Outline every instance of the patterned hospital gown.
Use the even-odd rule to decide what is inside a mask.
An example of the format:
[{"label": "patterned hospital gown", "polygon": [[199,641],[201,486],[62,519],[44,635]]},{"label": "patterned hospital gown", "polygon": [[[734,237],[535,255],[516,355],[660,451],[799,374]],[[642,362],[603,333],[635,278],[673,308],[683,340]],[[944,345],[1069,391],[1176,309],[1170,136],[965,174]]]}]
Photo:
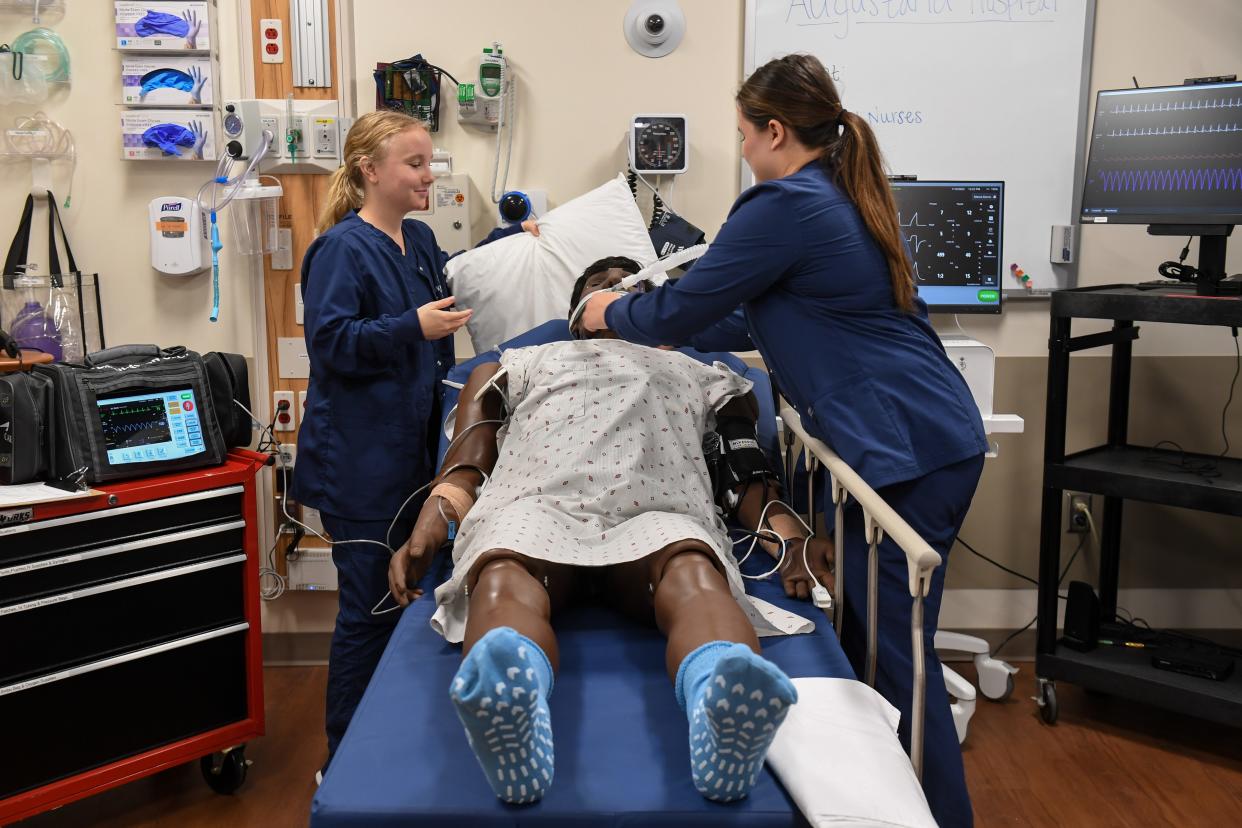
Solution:
[{"label": "patterned hospital gown", "polygon": [[502,354],[511,417],[499,433],[499,458],[488,484],[462,524],[454,546],[454,575],[435,592],[438,608],[430,624],[451,643],[463,640],[469,602],[463,588],[467,573],[479,555],[493,549],[509,549],[534,559],[581,566],[602,566],[638,560],[678,540],[693,538],[706,542],[723,562],[731,590],[761,636],[811,631],[813,623],[746,594],[726,531],[714,508],[709,475],[701,453],[702,434],[714,427],[716,412],[732,397],[747,393],[752,384],[720,363],[710,367],[682,354],[615,340],[561,342],[512,350]]}]

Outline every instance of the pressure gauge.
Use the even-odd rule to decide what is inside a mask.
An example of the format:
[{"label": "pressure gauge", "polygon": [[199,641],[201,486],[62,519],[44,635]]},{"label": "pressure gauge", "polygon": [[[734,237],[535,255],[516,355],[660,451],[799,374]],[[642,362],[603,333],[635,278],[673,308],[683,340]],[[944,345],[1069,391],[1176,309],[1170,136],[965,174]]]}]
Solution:
[{"label": "pressure gauge", "polygon": [[629,150],[631,166],[636,173],[657,174],[679,174],[687,171],[688,153],[687,128],[685,115],[637,115],[632,118],[630,133]]},{"label": "pressure gauge", "polygon": [[234,112],[230,111],[225,116],[223,120],[223,125],[225,133],[230,137],[237,137],[241,135],[244,128],[244,124],[240,116]]}]

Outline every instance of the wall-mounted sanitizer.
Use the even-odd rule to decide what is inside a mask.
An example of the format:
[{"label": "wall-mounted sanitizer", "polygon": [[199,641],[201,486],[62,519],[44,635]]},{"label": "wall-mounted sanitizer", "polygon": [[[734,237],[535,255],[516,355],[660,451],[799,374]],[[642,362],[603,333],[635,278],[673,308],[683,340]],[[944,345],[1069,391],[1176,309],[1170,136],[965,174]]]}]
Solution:
[{"label": "wall-mounted sanitizer", "polygon": [[154,199],[149,204],[150,255],[152,268],[163,274],[175,276],[195,275],[211,267],[211,255],[207,217],[194,198],[181,196],[167,196]]}]

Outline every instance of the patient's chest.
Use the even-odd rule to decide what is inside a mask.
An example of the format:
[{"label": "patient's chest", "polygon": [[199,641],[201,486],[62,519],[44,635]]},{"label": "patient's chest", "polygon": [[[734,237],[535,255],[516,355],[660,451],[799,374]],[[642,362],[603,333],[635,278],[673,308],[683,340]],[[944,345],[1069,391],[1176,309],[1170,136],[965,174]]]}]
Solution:
[{"label": "patient's chest", "polygon": [[680,355],[615,340],[558,343],[511,352],[501,359],[509,370],[509,395],[513,413],[502,440],[497,482],[510,482],[512,489],[539,494],[557,493],[610,511],[680,506],[676,511],[699,506],[710,493],[700,445],[711,415],[703,382],[719,371]]}]

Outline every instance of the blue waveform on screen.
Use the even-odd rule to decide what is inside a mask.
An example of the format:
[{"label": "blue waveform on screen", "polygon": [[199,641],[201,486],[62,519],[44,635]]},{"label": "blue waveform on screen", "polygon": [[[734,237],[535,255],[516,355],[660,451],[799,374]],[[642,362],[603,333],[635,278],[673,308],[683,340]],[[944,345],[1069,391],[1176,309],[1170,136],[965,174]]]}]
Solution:
[{"label": "blue waveform on screen", "polygon": [[1156,170],[1115,170],[1101,171],[1099,178],[1104,192],[1125,191],[1150,191],[1154,190],[1169,191],[1194,190],[1242,190],[1242,167],[1221,168]]},{"label": "blue waveform on screen", "polygon": [[107,429],[114,433],[134,433],[157,429],[161,429],[165,427],[166,423],[163,419],[155,420],[120,423],[113,422],[108,424]]}]

